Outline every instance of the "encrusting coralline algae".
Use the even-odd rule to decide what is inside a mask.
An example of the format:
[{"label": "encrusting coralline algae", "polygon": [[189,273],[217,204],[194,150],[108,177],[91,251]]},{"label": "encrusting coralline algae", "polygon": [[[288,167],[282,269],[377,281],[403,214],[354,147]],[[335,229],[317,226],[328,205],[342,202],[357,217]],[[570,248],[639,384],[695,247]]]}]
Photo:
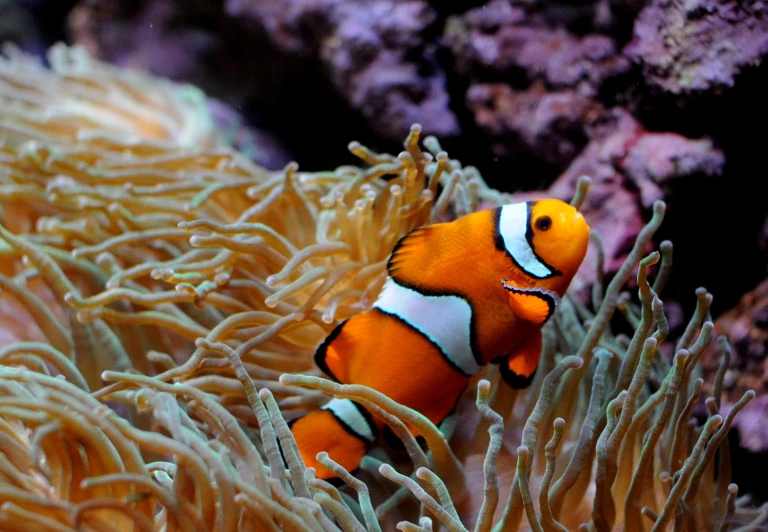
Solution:
[{"label": "encrusting coralline algae", "polygon": [[[294,163],[277,173],[258,167],[227,146],[214,129],[201,92],[91,60],[78,49],[56,46],[50,51],[50,69],[10,48],[0,60],[0,311],[4,340],[0,353],[0,530],[184,530],[212,531],[291,530],[512,530],[758,530],[768,520],[768,507],[753,508],[730,479],[727,432],[735,415],[755,394],[749,391],[729,412],[720,415],[720,392],[729,354],[727,340],[718,338],[723,360],[702,420],[692,416],[702,390],[698,358],[714,336],[709,308],[712,296],[700,288],[697,310],[674,347],[671,361],[659,351],[669,332],[660,296],[671,268],[672,244],[647,252],[665,212],[659,201],[624,265],[606,286],[599,271],[589,302],[570,293],[546,330],[542,366],[530,389],[518,393],[503,385],[492,367],[471,385],[477,403],[465,396],[454,419],[439,429],[422,416],[365,387],[340,385],[322,378],[312,360],[314,349],[337,322],[370,306],[386,278],[386,260],[398,239],[415,227],[504,203],[510,198],[487,187],[477,171],[449,158],[434,138],[420,139],[421,128],[414,125],[399,156],[375,153],[354,142],[349,148],[362,162],[325,172],[301,172]],[[352,476],[324,455],[319,460],[344,480],[341,488],[315,478],[299,458],[286,421],[319,406],[329,395],[356,399],[386,421],[403,442],[404,451],[379,445]],[[632,337],[612,334],[609,324],[618,309],[634,331]],[[622,291],[637,269],[638,305]],[[427,443],[421,447],[406,426],[416,426]],[[583,179],[573,201],[579,206],[588,187]]]}]

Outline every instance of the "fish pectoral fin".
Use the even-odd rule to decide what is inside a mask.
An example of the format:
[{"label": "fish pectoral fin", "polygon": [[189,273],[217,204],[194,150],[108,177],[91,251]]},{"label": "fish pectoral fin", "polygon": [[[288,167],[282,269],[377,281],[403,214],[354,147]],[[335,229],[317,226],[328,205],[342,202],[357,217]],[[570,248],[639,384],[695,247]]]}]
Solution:
[{"label": "fish pectoral fin", "polygon": [[543,325],[554,313],[559,303],[560,298],[556,293],[549,290],[537,288],[523,288],[515,286],[510,279],[503,279],[502,285],[508,293],[510,305],[515,315],[521,319],[537,325]]},{"label": "fish pectoral fin", "polygon": [[413,230],[399,240],[395,247],[387,264],[387,269],[390,276],[397,278],[397,274],[398,270],[409,265],[418,269],[418,264],[426,264],[429,260],[429,254],[434,252],[430,243],[431,234],[439,230],[443,224],[432,224],[434,225],[424,226]]},{"label": "fish pectoral fin", "polygon": [[515,351],[510,354],[500,362],[500,371],[502,379],[511,387],[517,389],[527,388],[531,383],[535,375],[540,360],[542,345],[542,332],[539,330],[531,334]]}]

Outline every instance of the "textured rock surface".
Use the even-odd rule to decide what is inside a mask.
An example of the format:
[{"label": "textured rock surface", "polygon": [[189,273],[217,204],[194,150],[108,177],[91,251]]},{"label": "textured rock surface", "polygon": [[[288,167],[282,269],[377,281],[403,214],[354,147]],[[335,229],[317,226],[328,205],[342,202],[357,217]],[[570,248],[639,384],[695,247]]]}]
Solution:
[{"label": "textured rock surface", "polygon": [[[447,20],[443,41],[451,50],[457,71],[472,81],[466,96],[467,107],[473,112],[475,121],[488,137],[494,154],[503,158],[518,154],[531,155],[546,160],[547,164],[564,169],[587,143],[590,128],[606,114],[604,106],[596,97],[604,81],[628,71],[629,62],[619,54],[612,39],[604,35],[590,34],[578,36],[571,33],[563,26],[549,23],[558,16],[550,10],[538,12],[501,1],[494,1]],[[577,13],[567,10],[562,13],[568,20]]]},{"label": "textured rock surface", "polygon": [[467,94],[467,102],[474,115],[476,121],[491,141],[491,148],[496,155],[506,157],[522,151],[529,152],[554,164],[567,164],[578,154],[588,140],[587,129],[605,115],[605,110],[598,102],[578,94],[574,91],[549,91],[538,81],[526,90],[516,90],[503,83],[479,84],[472,85]]},{"label": "textured rock surface", "polygon": [[421,123],[427,133],[447,137],[459,134],[459,123],[450,108],[445,76],[434,58],[434,47],[425,46],[424,30],[436,21],[436,14],[426,1],[411,0],[395,3],[387,1],[321,0],[230,0],[226,6],[231,15],[251,17],[263,26],[274,44],[286,51],[318,56],[334,86],[356,110],[362,114],[376,133],[395,141],[405,136],[413,123]]},{"label": "textured rock surface", "polygon": [[529,81],[540,79],[553,87],[570,87],[578,89],[580,95],[594,95],[605,79],[627,71],[630,63],[617,52],[612,39],[602,35],[575,36],[561,27],[550,27],[543,16],[530,16],[521,8],[511,6],[508,2],[497,1],[469,11],[464,15],[450,18],[446,27],[445,40],[456,58],[457,69],[464,74],[481,74],[486,71],[508,75],[524,75]]},{"label": "textured rock surface", "polygon": [[644,132],[628,148],[626,154],[620,161],[620,167],[625,175],[640,189],[643,205],[648,207],[657,199],[661,199],[665,196],[664,189],[668,190],[673,179],[695,175],[704,176],[712,176],[722,173],[725,162],[724,154],[714,147],[709,139],[692,140],[675,133],[658,133]]},{"label": "textured rock surface", "polygon": [[686,1],[653,0],[640,14],[636,20],[633,39],[625,49],[626,55],[641,64],[647,82],[675,94],[691,91],[703,91],[732,86],[736,75],[746,66],[758,64],[768,51],[768,15],[764,1],[690,0]]}]

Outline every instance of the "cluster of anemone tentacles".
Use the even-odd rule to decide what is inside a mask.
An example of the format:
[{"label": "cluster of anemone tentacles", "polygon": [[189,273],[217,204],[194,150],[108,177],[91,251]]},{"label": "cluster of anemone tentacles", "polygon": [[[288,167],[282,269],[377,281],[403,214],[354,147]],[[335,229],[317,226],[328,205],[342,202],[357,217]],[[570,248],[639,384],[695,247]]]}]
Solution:
[{"label": "cluster of anemone tentacles", "polygon": [[[338,322],[370,306],[385,280],[387,256],[399,238],[415,227],[503,203],[508,198],[487,187],[476,170],[451,159],[415,125],[398,156],[374,153],[354,142],[349,149],[362,162],[325,172],[266,171],[232,149],[215,129],[201,92],[91,60],[80,50],[58,46],[50,51],[50,68],[10,48],[0,60],[0,329],[0,530],[186,531],[446,529],[474,530],[654,530],[755,529],[768,519],[768,507],[753,508],[730,481],[727,433],[734,415],[755,395],[750,392],[722,417],[719,392],[728,362],[728,344],[721,340],[723,362],[702,420],[693,416],[702,391],[698,359],[713,335],[708,293],[701,289],[696,312],[669,359],[661,354],[668,328],[660,296],[671,266],[671,243],[642,258],[663,218],[664,205],[659,202],[624,265],[604,288],[600,270],[589,303],[569,293],[546,332],[542,366],[529,391],[513,392],[490,369],[474,382],[453,420],[438,429],[422,416],[363,386],[342,386],[321,378],[312,361],[313,349]],[[285,421],[320,406],[330,396],[354,398],[386,421],[403,443],[404,451],[378,444],[353,476],[323,455],[320,460],[345,482],[340,488],[318,479],[302,464]],[[634,329],[632,337],[613,335],[607,326],[618,309]],[[633,304],[621,291],[636,270],[640,304]],[[424,435],[425,447],[414,441],[409,425]],[[648,267],[659,262],[652,286],[647,279]],[[578,205],[587,189],[584,180],[573,201]]]}]

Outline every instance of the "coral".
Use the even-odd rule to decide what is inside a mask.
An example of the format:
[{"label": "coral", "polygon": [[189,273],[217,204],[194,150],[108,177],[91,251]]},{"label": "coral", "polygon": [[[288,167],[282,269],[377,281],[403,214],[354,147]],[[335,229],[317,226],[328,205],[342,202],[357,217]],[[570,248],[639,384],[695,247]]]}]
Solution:
[{"label": "coral", "polygon": [[293,0],[286,2],[271,0],[232,0],[227,3],[227,12],[233,15],[252,18],[263,26],[273,42],[280,48],[294,53],[317,54],[334,87],[379,135],[391,139],[401,139],[408,131],[412,123],[419,122],[430,133],[441,136],[452,136],[459,134],[459,124],[449,104],[445,75],[439,67],[433,54],[421,39],[424,28],[435,22],[436,14],[426,1],[412,0],[394,3],[386,0],[359,2],[352,0]]},{"label": "coral", "polygon": [[[413,125],[398,156],[376,153],[353,141],[348,147],[361,163],[318,172],[303,172],[294,163],[275,173],[258,166],[227,145],[215,127],[200,91],[94,61],[79,50],[59,46],[50,52],[51,70],[12,49],[0,61],[0,223],[0,316],[10,340],[0,351],[0,442],[0,526],[17,530],[382,530],[430,530],[442,523],[451,530],[573,529],[583,524],[596,530],[627,529],[726,529],[733,523],[755,528],[767,520],[768,508],[752,509],[730,481],[727,434],[735,415],[755,396],[748,390],[724,416],[719,414],[724,373],[717,373],[702,421],[691,415],[702,390],[699,359],[713,335],[708,292],[698,291],[698,307],[669,360],[661,352],[669,329],[660,296],[669,275],[672,244],[646,255],[664,216],[665,204],[659,200],[609,284],[603,286],[604,268],[598,259],[591,302],[569,294],[547,330],[542,366],[530,389],[520,394],[504,386],[489,368],[459,405],[456,418],[438,429],[420,415],[363,386],[342,386],[320,377],[311,359],[315,347],[338,321],[370,306],[384,281],[386,261],[397,239],[415,227],[502,203],[506,197],[487,186],[478,171],[449,158],[434,137],[421,138],[421,128]],[[402,439],[405,451],[378,445],[353,476],[321,453],[319,459],[346,483],[340,489],[320,480],[300,460],[286,420],[322,405],[329,395],[356,398],[385,420]],[[618,309],[633,331],[631,338],[611,333],[609,323]],[[588,205],[587,179],[573,184],[574,205]],[[639,304],[620,294],[636,270]],[[422,448],[406,427],[415,425],[426,441]]]},{"label": "coral", "polygon": [[[84,46],[95,56],[125,66],[142,66],[156,73],[205,85],[227,93],[227,100],[270,106],[280,97],[269,92],[285,92],[285,84],[318,82],[305,68],[310,56],[338,94],[381,136],[398,141],[406,135],[412,123],[419,122],[431,133],[446,137],[460,134],[457,118],[450,108],[445,75],[439,66],[433,49],[424,42],[425,28],[436,22],[436,14],[426,1],[416,0],[395,3],[385,0],[370,2],[323,0],[285,2],[272,0],[213,2],[196,2],[194,8],[178,0],[160,0],[119,7],[108,1],[97,0],[78,3],[68,18],[73,41]],[[239,87],[231,87],[217,76],[237,76]],[[240,49],[242,39],[255,49],[244,55]],[[303,71],[299,76],[286,72],[286,64]],[[257,39],[262,32],[267,38]]]},{"label": "coral", "polygon": [[562,27],[551,27],[544,14],[502,1],[494,1],[448,19],[443,40],[453,54],[457,71],[469,79],[470,85],[466,95],[466,104],[474,115],[474,119],[490,140],[493,153],[503,158],[520,153],[532,154],[562,168],[572,161],[586,144],[594,124],[603,120],[608,111],[595,97],[605,81],[628,71],[629,62],[616,51],[613,41],[609,37],[595,34],[577,37]]},{"label": "coral", "polygon": [[704,0],[695,0],[687,2],[671,2],[664,0],[654,0],[640,12],[634,27],[634,37],[625,49],[625,55],[642,65],[644,76],[648,83],[674,94],[711,91],[733,86],[735,76],[745,67],[759,63],[768,51],[768,20],[765,16],[763,1],[747,2]]},{"label": "coral", "polygon": [[561,165],[571,162],[586,144],[589,126],[604,118],[606,111],[600,104],[573,91],[549,91],[540,83],[535,83],[525,91],[515,91],[507,85],[498,83],[478,84],[471,85],[467,95],[467,102],[474,114],[477,123],[491,140],[491,147],[494,153],[505,158],[517,152],[528,152],[544,158],[549,158],[550,163]]},{"label": "coral", "polygon": [[692,176],[712,176],[721,174],[726,160],[721,151],[715,148],[710,139],[689,139],[674,133],[662,133],[644,132],[629,148],[620,163],[621,168],[626,176],[640,189],[644,204],[649,205],[651,198],[659,199],[663,196],[661,188],[669,188],[670,179]]},{"label": "coral", "polygon": [[608,37],[596,34],[577,37],[564,29],[549,27],[543,17],[530,15],[521,7],[516,7],[509,2],[493,1],[486,5],[470,10],[462,16],[452,17],[446,25],[445,41],[455,55],[457,68],[462,72],[475,74],[487,71],[509,75],[519,71],[530,81],[543,80],[552,88],[576,88],[581,96],[594,96],[605,80],[627,71],[630,63],[616,51],[613,41]]}]

